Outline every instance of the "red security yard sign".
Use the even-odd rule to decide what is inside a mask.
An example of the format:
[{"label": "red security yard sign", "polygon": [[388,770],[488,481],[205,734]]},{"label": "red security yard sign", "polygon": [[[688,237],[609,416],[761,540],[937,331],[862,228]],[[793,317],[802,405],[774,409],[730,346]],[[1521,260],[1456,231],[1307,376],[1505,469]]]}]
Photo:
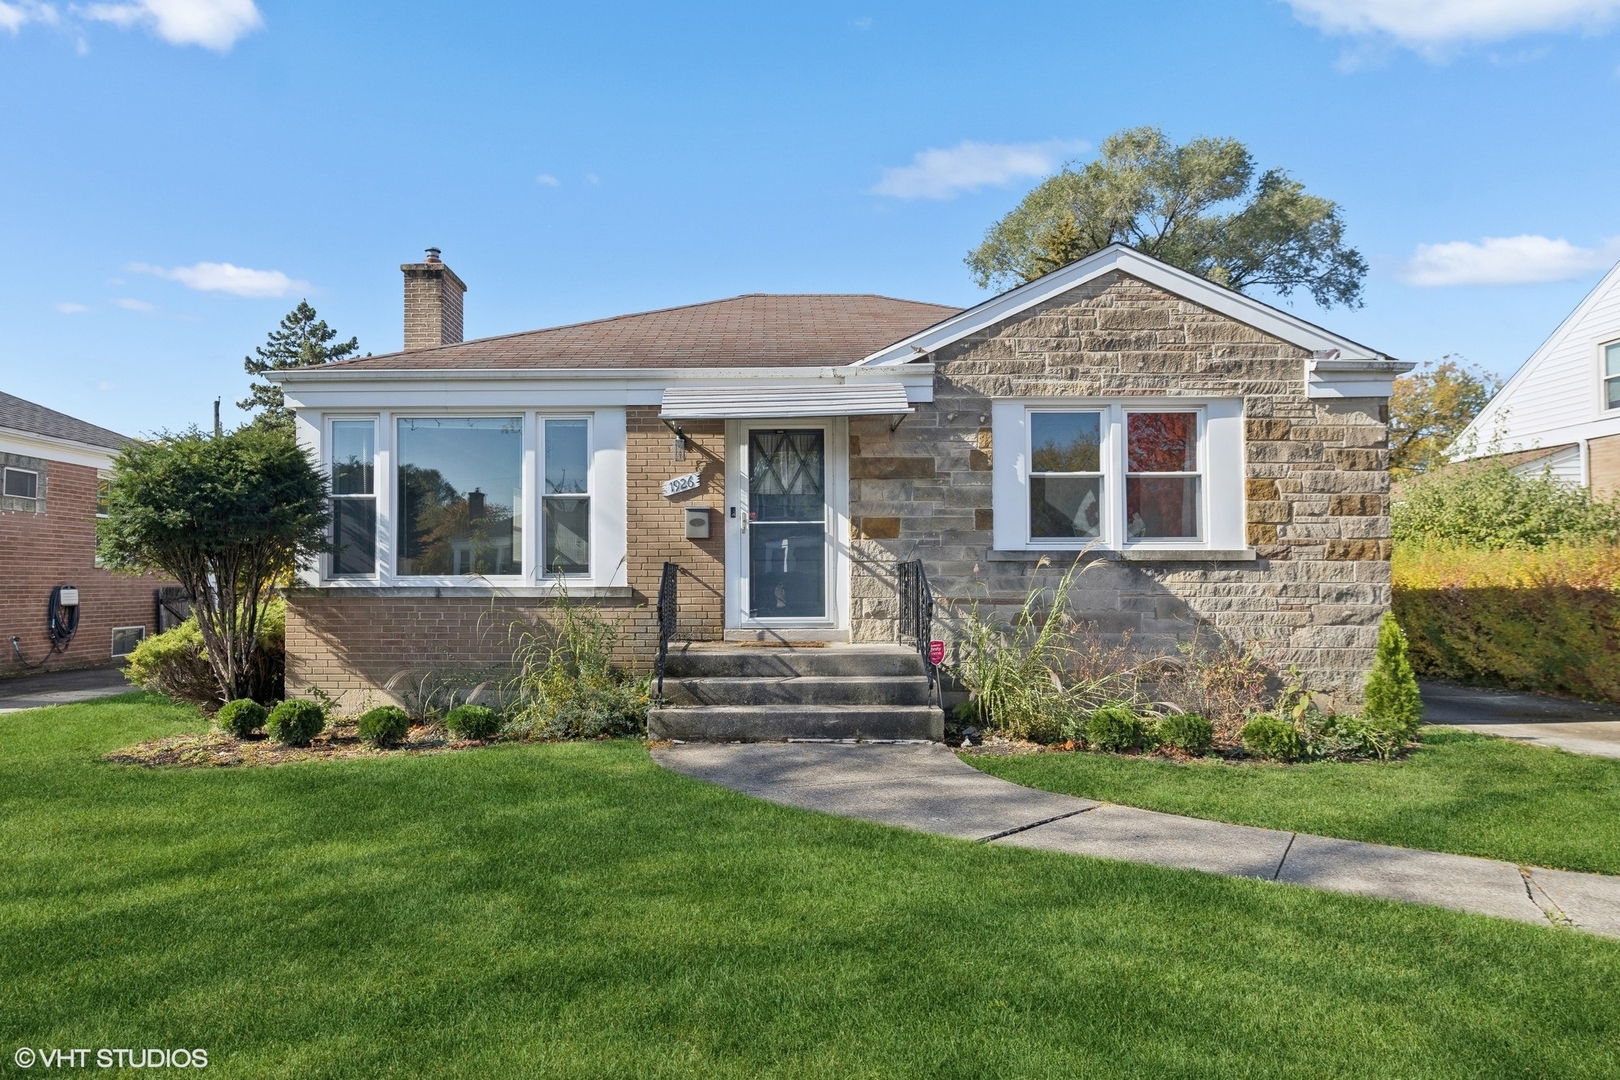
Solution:
[{"label": "red security yard sign", "polygon": [[941,664],[945,655],[945,643],[941,640],[930,640],[928,648],[928,658],[930,665],[938,667]]}]

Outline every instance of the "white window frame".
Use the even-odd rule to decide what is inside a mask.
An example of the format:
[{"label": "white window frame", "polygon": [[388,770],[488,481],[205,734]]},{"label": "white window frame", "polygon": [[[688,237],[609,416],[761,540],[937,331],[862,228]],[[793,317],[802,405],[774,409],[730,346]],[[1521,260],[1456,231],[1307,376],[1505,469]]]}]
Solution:
[{"label": "white window frame", "polygon": [[[372,578],[330,575],[330,556],[321,556],[308,583],[334,588],[355,587],[455,587],[532,588],[546,592],[577,587],[621,587],[627,585],[626,410],[621,406],[540,409],[481,403],[476,406],[430,408],[298,410],[299,437],[318,444],[318,459],[328,477],[331,469],[331,422],[349,420],[375,422],[374,490],[377,503],[377,574]],[[396,438],[398,420],[417,418],[505,417],[522,416],[522,575],[404,576],[396,573],[397,528],[399,523]],[[590,444],[590,573],[560,577],[542,573],[542,526],[539,494],[543,487],[543,422],[547,419],[587,419]]]},{"label": "white window frame", "polygon": [[[38,492],[40,471],[16,466],[4,466],[0,471],[0,497],[18,499],[33,502],[36,507],[40,499]],[[34,478],[34,495],[30,496],[11,495],[5,491],[7,475],[13,473],[28,474]]]},{"label": "white window frame", "polygon": [[[535,576],[542,582],[566,581],[570,583],[593,580],[595,567],[595,544],[597,530],[595,516],[596,461],[595,418],[591,412],[553,413],[535,413],[536,474],[535,481],[537,500],[534,517],[537,531],[535,538],[536,559]],[[590,518],[588,523],[587,546],[590,568],[584,573],[557,574],[547,571],[544,561],[544,508],[548,499],[577,498],[582,496],[589,500]],[[548,421],[584,420],[586,424],[587,462],[586,491],[581,493],[549,495],[545,490],[546,469],[544,427]]]},{"label": "white window frame", "polygon": [[[1231,398],[1159,397],[999,399],[992,401],[992,485],[994,549],[1008,551],[1076,551],[1088,548],[1115,551],[1237,551],[1246,549],[1244,493],[1245,466],[1242,400]],[[1047,538],[1030,536],[1030,414],[1038,412],[1102,412],[1103,502],[1099,538]],[[1200,536],[1193,538],[1129,538],[1126,534],[1126,415],[1145,412],[1191,412],[1197,414],[1198,508]]]},{"label": "white window frame", "polygon": [[333,569],[333,554],[329,552],[321,556],[322,577],[337,581],[376,582],[379,578],[380,553],[383,548],[382,531],[385,518],[382,508],[380,466],[380,429],[379,416],[374,415],[336,415],[327,417],[323,426],[322,436],[324,472],[330,486],[333,476],[332,449],[335,445],[334,427],[339,423],[370,423],[373,428],[373,457],[372,466],[373,488],[371,495],[339,495],[329,492],[329,501],[370,498],[375,508],[375,543],[373,553],[372,571],[368,574],[336,574]]},{"label": "white window frame", "polygon": [[1607,365],[1608,353],[1611,348],[1620,349],[1620,340],[1611,340],[1598,344],[1597,357],[1599,408],[1599,413],[1606,415],[1620,412],[1620,406],[1610,407],[1609,383],[1620,383],[1620,373],[1609,375]]}]

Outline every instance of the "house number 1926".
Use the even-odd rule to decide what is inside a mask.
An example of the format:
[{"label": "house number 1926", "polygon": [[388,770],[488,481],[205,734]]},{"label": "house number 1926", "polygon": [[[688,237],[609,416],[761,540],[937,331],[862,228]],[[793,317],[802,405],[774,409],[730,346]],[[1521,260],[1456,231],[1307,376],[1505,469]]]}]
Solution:
[{"label": "house number 1926", "polygon": [[701,484],[700,474],[694,472],[665,481],[662,485],[662,493],[665,497],[669,497],[699,488]]}]

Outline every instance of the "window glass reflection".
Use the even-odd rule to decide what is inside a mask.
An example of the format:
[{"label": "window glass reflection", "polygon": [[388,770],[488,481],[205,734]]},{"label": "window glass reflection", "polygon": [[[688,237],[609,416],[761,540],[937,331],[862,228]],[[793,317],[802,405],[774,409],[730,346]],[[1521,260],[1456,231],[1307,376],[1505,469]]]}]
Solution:
[{"label": "window glass reflection", "polygon": [[478,417],[470,418],[409,418],[398,421],[399,495],[401,521],[398,573],[404,576],[516,575],[521,573],[521,487],[523,422],[521,417]]}]

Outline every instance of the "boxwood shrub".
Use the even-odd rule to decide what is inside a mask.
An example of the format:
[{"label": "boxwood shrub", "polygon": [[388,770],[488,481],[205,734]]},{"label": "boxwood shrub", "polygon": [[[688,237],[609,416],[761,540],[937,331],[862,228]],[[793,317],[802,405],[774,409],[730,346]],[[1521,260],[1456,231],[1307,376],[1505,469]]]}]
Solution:
[{"label": "boxwood shrub", "polygon": [[266,722],[266,731],[271,738],[280,743],[291,746],[304,746],[325,729],[325,714],[319,705],[312,701],[300,700],[288,700],[280,703],[271,711]]},{"label": "boxwood shrub", "polygon": [[220,729],[239,739],[246,738],[264,728],[269,712],[261,705],[250,699],[239,699],[227,703],[216,713],[215,720]]},{"label": "boxwood shrub", "polygon": [[377,746],[387,746],[402,740],[411,728],[410,716],[398,706],[385,705],[370,709],[361,715],[358,722],[358,732],[362,740]]},{"label": "boxwood shrub", "polygon": [[1148,731],[1145,723],[1129,705],[1119,704],[1104,707],[1094,712],[1086,723],[1085,735],[1088,745],[1095,749],[1120,752],[1141,748],[1148,742]]},{"label": "boxwood shrub", "polygon": [[476,705],[461,705],[449,711],[445,718],[445,726],[453,736],[463,739],[486,739],[494,736],[499,731],[500,721],[498,714],[492,708]]},{"label": "boxwood shrub", "polygon": [[1213,741],[1213,726],[1209,720],[1198,714],[1185,713],[1168,715],[1160,718],[1155,725],[1155,734],[1161,744],[1195,756],[1202,755],[1208,751]]},{"label": "boxwood shrub", "polygon": [[1303,747],[1299,731],[1294,724],[1281,717],[1263,714],[1254,717],[1243,728],[1241,734],[1242,741],[1249,750],[1264,757],[1282,761],[1293,761],[1301,755]]}]

